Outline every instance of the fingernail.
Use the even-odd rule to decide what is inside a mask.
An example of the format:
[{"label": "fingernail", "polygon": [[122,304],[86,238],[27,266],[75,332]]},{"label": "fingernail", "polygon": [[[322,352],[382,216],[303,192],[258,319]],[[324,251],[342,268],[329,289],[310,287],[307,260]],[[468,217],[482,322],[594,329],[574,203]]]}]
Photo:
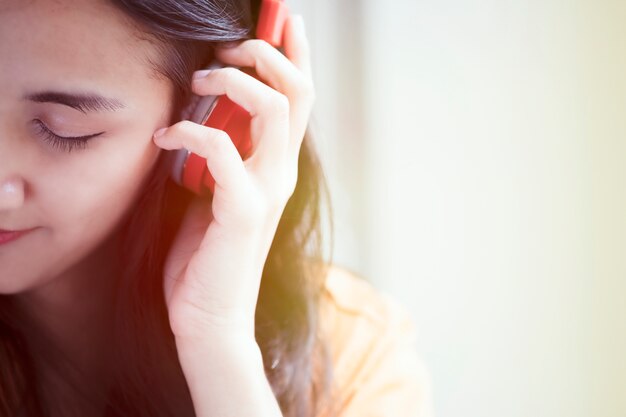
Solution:
[{"label": "fingernail", "polygon": [[164,134],[167,129],[166,127],[165,127],[158,130],[154,133],[154,138],[159,138],[164,135]]},{"label": "fingernail", "polygon": [[200,71],[195,71],[193,75],[193,80],[197,80],[205,77],[213,70],[198,70]]}]

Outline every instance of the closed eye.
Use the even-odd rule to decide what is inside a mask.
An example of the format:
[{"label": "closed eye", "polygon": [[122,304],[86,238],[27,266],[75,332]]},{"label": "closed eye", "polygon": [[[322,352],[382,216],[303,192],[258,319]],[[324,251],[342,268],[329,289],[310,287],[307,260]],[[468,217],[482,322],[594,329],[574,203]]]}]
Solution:
[{"label": "closed eye", "polygon": [[54,148],[70,152],[75,149],[84,149],[89,141],[94,138],[103,134],[103,132],[82,136],[62,136],[55,133],[51,130],[39,119],[35,119],[34,122],[37,129],[37,133],[46,141],[50,143]]}]

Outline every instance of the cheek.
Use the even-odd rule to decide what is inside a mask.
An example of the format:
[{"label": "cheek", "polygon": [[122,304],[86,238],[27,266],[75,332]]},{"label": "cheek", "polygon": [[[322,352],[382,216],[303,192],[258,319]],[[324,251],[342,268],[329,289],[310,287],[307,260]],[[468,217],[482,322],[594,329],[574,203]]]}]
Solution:
[{"label": "cheek", "polygon": [[[37,180],[32,182],[32,205],[37,207],[36,225],[42,227],[39,231],[18,241],[6,252],[0,251],[0,264],[4,274],[0,274],[0,293],[15,293],[41,285],[82,260],[103,242],[133,204],[145,180],[150,173],[160,151],[150,140],[140,142],[127,142],[122,146],[112,144],[98,147],[97,151],[77,153],[37,161],[38,172],[32,172]],[[9,276],[11,280],[3,279]]]},{"label": "cheek", "polygon": [[83,256],[98,245],[115,227],[134,203],[144,181],[150,173],[160,151],[151,141],[124,140],[116,140],[116,143],[99,146],[97,150],[86,150],[67,158],[67,164],[57,170],[50,178],[43,204],[48,210],[45,217],[58,245],[73,253],[72,257]]}]

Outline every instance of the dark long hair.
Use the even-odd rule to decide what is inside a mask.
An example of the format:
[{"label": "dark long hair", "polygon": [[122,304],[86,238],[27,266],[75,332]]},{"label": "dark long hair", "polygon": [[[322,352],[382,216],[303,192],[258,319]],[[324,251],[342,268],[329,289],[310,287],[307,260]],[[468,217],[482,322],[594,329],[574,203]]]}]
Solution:
[{"label": "dark long hair", "polygon": [[[124,272],[116,280],[115,302],[113,306],[114,336],[110,343],[112,375],[109,392],[102,399],[75,384],[76,395],[96,403],[105,402],[108,416],[184,417],[194,415],[191,399],[177,356],[175,342],[169,326],[162,288],[162,278],[164,259],[192,196],[170,181],[164,160],[158,162],[129,214],[120,227],[122,242],[118,249]],[[295,190],[284,211],[264,269],[256,313],[256,339],[262,351],[266,374],[285,416],[317,416],[327,409],[332,369],[325,343],[318,329],[319,306],[327,264],[324,260],[320,215],[323,207],[328,207],[328,194],[321,168],[307,130],[299,158],[298,180]],[[112,0],[113,4],[127,14],[143,34],[156,41],[161,47],[163,60],[153,63],[155,72],[171,80],[174,87],[172,122],[176,121],[184,103],[189,99],[191,74],[209,61],[215,45],[252,38],[259,6],[258,1],[230,0]],[[36,325],[19,315],[8,296],[1,296],[0,301],[0,416],[42,417],[48,415],[40,399],[42,387],[32,362],[38,354],[51,363],[60,360],[42,334],[35,347],[24,338],[24,328],[32,332]]]}]

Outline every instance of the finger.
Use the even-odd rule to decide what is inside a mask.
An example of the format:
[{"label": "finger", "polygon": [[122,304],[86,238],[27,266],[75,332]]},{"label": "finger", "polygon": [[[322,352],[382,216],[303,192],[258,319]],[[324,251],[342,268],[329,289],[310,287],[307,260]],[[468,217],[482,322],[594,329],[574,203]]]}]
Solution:
[{"label": "finger", "polygon": [[[284,94],[289,98],[290,106],[290,141],[288,155],[297,155],[315,99],[315,95],[312,80],[275,48],[265,41],[256,39],[243,42],[235,47],[216,50],[216,56],[223,62],[228,64],[254,68],[258,75],[273,88]],[[292,24],[292,35],[296,32],[294,24]]]},{"label": "finger", "polygon": [[[228,48],[218,48],[215,55],[223,62],[228,64],[254,68],[261,79],[273,88],[289,97],[293,115],[308,114],[312,106],[315,94],[312,79],[307,75],[284,55],[264,40],[253,39],[241,43],[237,46]],[[294,55],[300,60],[299,56],[308,56],[308,52],[298,53]],[[296,44],[291,42],[292,49]],[[291,30],[293,36],[295,31]],[[308,62],[308,58],[303,59]],[[292,119],[292,123],[297,121]]]},{"label": "finger", "polygon": [[305,101],[313,92],[312,81],[284,55],[264,40],[254,39],[243,42],[235,47],[216,49],[216,57],[225,64],[254,68],[260,78],[270,86],[289,97],[293,105],[296,100]]},{"label": "finger", "polygon": [[290,61],[306,75],[311,78],[312,74],[309,42],[306,33],[304,21],[302,15],[290,15],[285,23],[284,34],[284,46],[285,52]]},{"label": "finger", "polygon": [[188,121],[181,121],[167,128],[155,132],[154,141],[161,148],[170,150],[184,148],[206,159],[208,168],[215,181],[215,187],[224,189],[230,193],[245,192],[248,182],[248,175],[240,155],[231,139],[224,131],[212,128]]},{"label": "finger", "polygon": [[290,106],[288,98],[274,89],[251,76],[237,69],[229,67],[208,72],[203,71],[204,77],[195,78],[192,85],[194,92],[200,95],[226,95],[233,101],[249,112],[252,117],[251,124],[251,135],[253,154],[246,162],[267,173],[271,172],[271,168],[282,161],[285,157],[289,140]]},{"label": "finger", "polygon": [[294,115],[292,124],[295,128],[293,134],[295,138],[290,143],[288,151],[288,156],[294,165],[297,165],[298,158],[315,99],[315,90],[313,84],[311,64],[311,55],[309,43],[306,34],[304,20],[302,15],[290,15],[286,22],[284,30],[284,47],[285,53],[288,58],[305,76],[310,82],[309,86],[311,90],[307,92],[308,107]]},{"label": "finger", "polygon": [[310,77],[306,75],[274,47],[262,40],[248,40],[235,47],[216,50],[216,54],[219,59],[228,64],[249,67],[253,67],[259,76],[272,87],[283,93],[289,98],[290,106],[290,141],[287,152],[288,158],[297,157],[315,98],[313,83]]}]

